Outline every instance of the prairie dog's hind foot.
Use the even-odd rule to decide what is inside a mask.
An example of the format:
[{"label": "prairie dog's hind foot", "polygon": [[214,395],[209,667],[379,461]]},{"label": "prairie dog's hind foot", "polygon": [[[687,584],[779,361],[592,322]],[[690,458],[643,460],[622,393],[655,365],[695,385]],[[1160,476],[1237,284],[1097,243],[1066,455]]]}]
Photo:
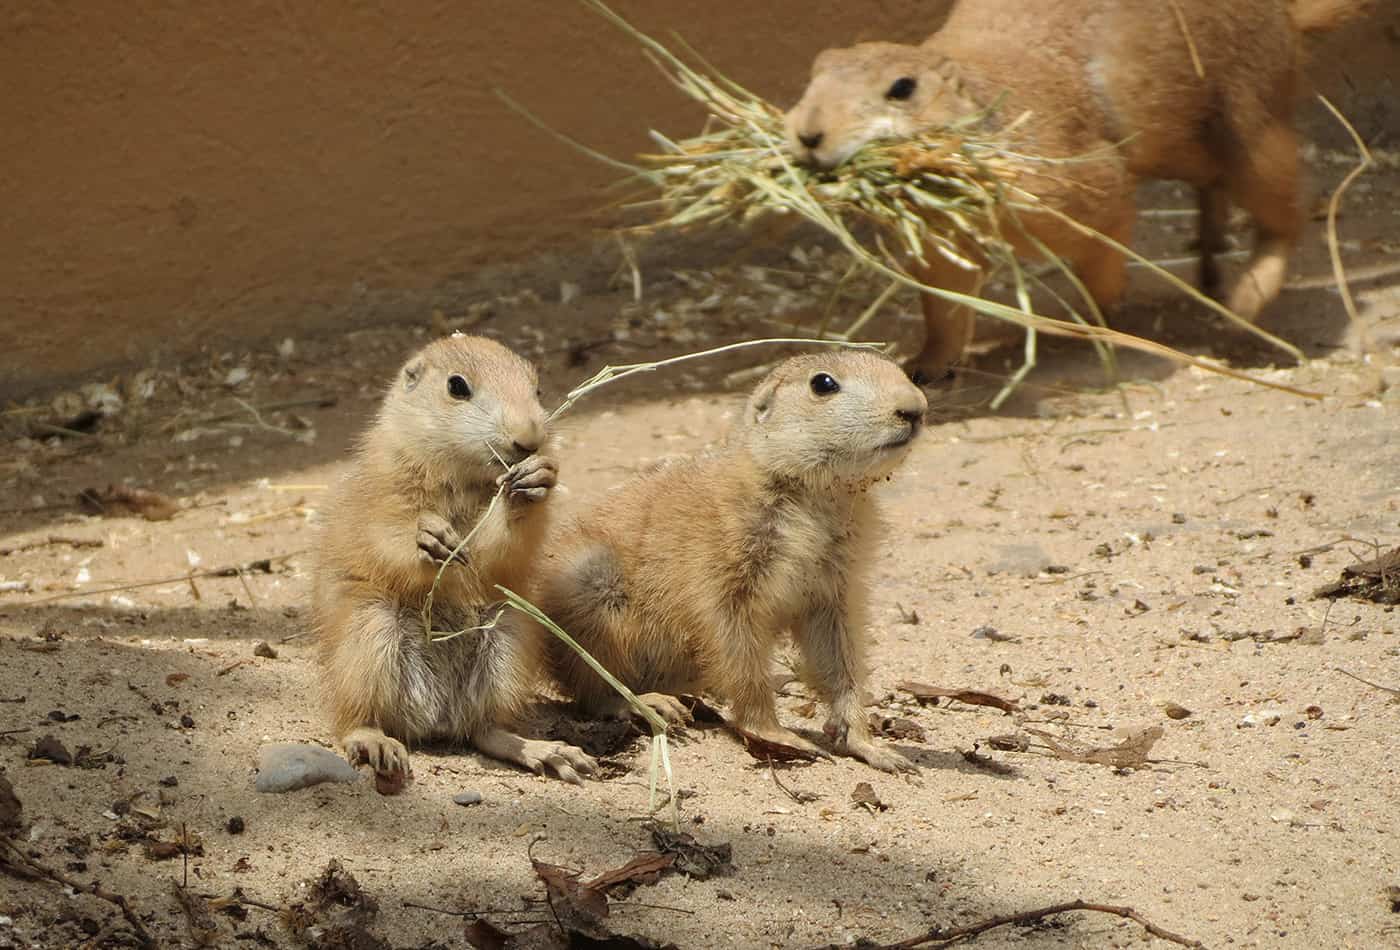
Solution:
[{"label": "prairie dog's hind foot", "polygon": [[842,742],[838,743],[837,750],[853,757],[880,771],[892,773],[914,773],[918,771],[917,767],[907,758],[886,745],[868,737],[848,737]]},{"label": "prairie dog's hind foot", "polygon": [[562,742],[526,739],[499,727],[490,726],[472,735],[472,741],[478,750],[492,757],[519,765],[541,775],[551,774],[571,784],[582,785],[581,775],[593,775],[597,769],[596,761],[580,749]]},{"label": "prairie dog's hind foot", "polygon": [[[664,720],[668,726],[683,726],[692,723],[692,716],[689,709],[674,695],[656,692],[647,692],[636,696],[640,701]],[[628,701],[619,695],[613,694],[606,700],[591,711],[600,719],[625,720],[632,718],[642,719]]]},{"label": "prairie dog's hind foot", "polygon": [[354,730],[341,739],[341,744],[347,759],[353,766],[368,764],[379,775],[406,779],[411,777],[408,752],[404,744],[373,727],[363,727]]}]

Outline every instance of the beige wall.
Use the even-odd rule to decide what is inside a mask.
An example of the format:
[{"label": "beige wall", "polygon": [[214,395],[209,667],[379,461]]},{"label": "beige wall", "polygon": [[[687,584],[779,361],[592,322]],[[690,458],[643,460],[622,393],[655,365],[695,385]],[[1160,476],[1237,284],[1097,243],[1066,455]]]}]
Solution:
[{"label": "beige wall", "polygon": [[[0,328],[0,396],[15,394],[43,379],[187,349],[203,339],[260,336],[353,317],[421,315],[445,282],[539,246],[588,235],[579,214],[599,204],[599,188],[617,176],[542,135],[501,105],[489,90],[500,85],[552,125],[624,158],[645,146],[649,123],[684,133],[695,128],[695,115],[618,31],[573,0],[319,0],[181,3],[170,0],[91,0],[83,3],[14,3],[0,13]],[[726,72],[782,102],[799,92],[809,58],[819,47],[859,36],[919,36],[941,3],[877,2],[619,0],[615,8],[649,31],[679,30]]]},{"label": "beige wall", "polygon": [[[186,352],[201,342],[253,338],[372,318],[421,317],[485,265],[527,259],[532,249],[588,239],[586,218],[615,174],[542,135],[493,99],[491,87],[502,86],[556,127],[619,157],[644,149],[649,124],[680,134],[694,130],[698,115],[653,70],[633,43],[573,0],[335,0],[210,0],[203,2],[89,0],[83,3],[10,3],[0,18],[0,398],[111,366]],[[616,8],[649,32],[679,31],[728,74],[782,104],[797,95],[816,49],[861,38],[918,39],[936,26],[944,0],[617,0]],[[1397,50],[1379,30],[1357,32],[1386,69],[1393,69]]]}]

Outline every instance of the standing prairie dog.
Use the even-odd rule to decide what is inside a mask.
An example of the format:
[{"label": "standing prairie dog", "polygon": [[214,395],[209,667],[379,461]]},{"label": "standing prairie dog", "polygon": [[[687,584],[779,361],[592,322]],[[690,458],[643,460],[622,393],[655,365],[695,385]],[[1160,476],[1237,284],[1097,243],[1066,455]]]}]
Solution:
[{"label": "standing prairie dog", "polygon": [[[407,745],[428,740],[468,741],[485,754],[574,782],[595,767],[589,756],[569,745],[521,738],[506,728],[530,701],[541,658],[538,630],[514,613],[488,607],[500,599],[495,584],[525,591],[546,528],[547,496],[556,482],[556,463],[539,453],[548,439],[536,373],[529,363],[493,340],[456,334],[429,344],[403,366],[325,510],[325,529],[314,573],[313,606],[324,696],[347,758],[400,781],[409,775]],[[493,626],[434,643],[427,640],[421,613],[440,567],[479,521],[478,528],[445,571],[433,599],[433,630],[447,633],[494,622]],[[498,488],[504,493],[482,520]]]},{"label": "standing prairie dog", "polygon": [[[757,387],[726,443],[708,453],[667,463],[616,490],[569,531],[558,554],[547,557],[539,587],[541,608],[646,702],[673,721],[685,716],[674,694],[712,692],[729,701],[736,725],[767,739],[819,752],[817,747],[778,724],[769,664],[780,635],[790,631],[801,653],[804,678],[831,707],[826,730],[839,749],[885,771],[913,769],[905,757],[873,741],[862,709],[864,600],[877,531],[877,511],[867,487],[892,473],[907,453],[928,406],[924,395],[893,362],[872,353],[848,351],[786,359]],[[552,669],[558,682],[591,714],[624,715],[626,704],[570,650],[551,648]]]},{"label": "standing prairie dog", "polygon": [[[1220,275],[1213,256],[1224,248],[1230,203],[1248,211],[1257,230],[1253,257],[1226,300],[1233,312],[1252,322],[1280,291],[1301,227],[1298,140],[1293,121],[1300,81],[1300,34],[1325,30],[1365,10],[1366,0],[1170,0],[1069,0],[1031,4],[1016,0],[958,0],[943,27],[920,46],[868,42],[818,54],[807,90],[786,117],[790,149],[799,160],[827,169],[837,166],[870,140],[911,136],[995,107],[985,124],[990,134],[1028,112],[1010,133],[1009,145],[1022,154],[1073,161],[1048,165],[1021,162],[1018,184],[1050,207],[1122,244],[1128,244],[1135,216],[1134,191],[1140,179],[1175,179],[1196,186],[1200,211],[1201,284],[1208,293],[1219,295]],[[1101,311],[1118,303],[1126,283],[1124,254],[1048,213],[1020,214],[1020,223],[1002,221],[1004,232],[1021,254],[1038,257],[1038,240],[1072,267]],[[944,375],[972,338],[973,314],[966,308],[926,294],[922,298],[927,337],[910,368],[930,378]],[[974,247],[961,248],[965,258],[983,266],[967,268],[930,247],[910,271],[928,285],[975,295],[983,283],[985,262]]]}]

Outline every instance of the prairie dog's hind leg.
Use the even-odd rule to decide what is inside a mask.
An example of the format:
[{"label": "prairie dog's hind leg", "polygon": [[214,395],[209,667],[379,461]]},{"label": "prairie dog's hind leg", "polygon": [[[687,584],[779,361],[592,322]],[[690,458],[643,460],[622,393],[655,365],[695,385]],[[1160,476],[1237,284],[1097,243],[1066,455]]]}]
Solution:
[{"label": "prairie dog's hind leg", "polygon": [[538,774],[552,773],[569,784],[582,785],[580,773],[593,774],[597,768],[597,762],[577,747],[556,741],[527,739],[498,726],[487,724],[472,734],[471,740],[477,749],[489,756],[520,765]]}]

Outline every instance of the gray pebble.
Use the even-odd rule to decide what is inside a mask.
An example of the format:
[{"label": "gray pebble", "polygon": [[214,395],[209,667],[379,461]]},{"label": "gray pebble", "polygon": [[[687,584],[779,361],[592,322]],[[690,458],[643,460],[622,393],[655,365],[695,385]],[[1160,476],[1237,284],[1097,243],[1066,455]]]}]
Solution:
[{"label": "gray pebble", "polygon": [[255,785],[257,791],[267,793],[280,793],[304,788],[325,782],[353,782],[359,780],[360,774],[344,758],[329,750],[316,746],[288,743],[261,746],[258,756],[258,773]]},{"label": "gray pebble", "polygon": [[469,806],[478,804],[483,801],[483,797],[481,793],[474,791],[463,791],[453,796],[453,803],[463,806]]}]

